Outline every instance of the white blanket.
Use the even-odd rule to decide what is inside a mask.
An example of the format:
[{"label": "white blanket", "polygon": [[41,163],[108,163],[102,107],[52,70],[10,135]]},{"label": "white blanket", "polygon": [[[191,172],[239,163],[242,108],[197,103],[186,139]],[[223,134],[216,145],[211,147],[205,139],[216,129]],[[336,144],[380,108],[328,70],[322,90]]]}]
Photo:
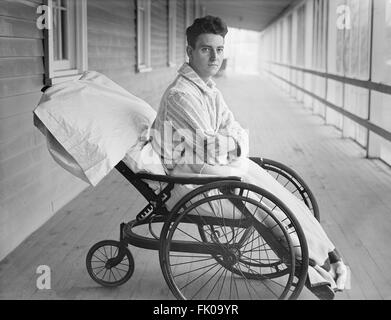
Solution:
[{"label": "white blanket", "polygon": [[[130,93],[103,75],[92,71],[84,73],[80,79],[66,82],[55,85],[46,90],[34,112],[34,123],[47,138],[49,150],[54,158],[63,168],[94,186],[112,170],[116,164],[125,157],[126,163],[137,172],[143,169],[139,163],[142,156],[140,152],[145,152],[142,147],[149,136],[149,130],[156,116],[155,110],[146,102]],[[160,161],[156,160],[146,164],[146,170],[158,174],[165,174]]]}]

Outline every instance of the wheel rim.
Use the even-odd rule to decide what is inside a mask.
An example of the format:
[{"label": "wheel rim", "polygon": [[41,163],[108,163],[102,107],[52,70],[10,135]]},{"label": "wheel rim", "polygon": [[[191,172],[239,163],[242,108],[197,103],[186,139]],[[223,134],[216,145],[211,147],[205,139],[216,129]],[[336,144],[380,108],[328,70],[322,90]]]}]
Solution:
[{"label": "wheel rim", "polygon": [[[211,228],[209,223],[203,223],[203,232],[200,232],[200,226],[195,224],[198,237],[188,229],[184,231],[182,226],[186,223],[184,217],[189,221],[191,211],[207,202],[226,200],[230,197],[236,201],[240,200],[259,208],[263,206],[254,200],[243,196],[233,195],[220,195],[192,202],[190,206],[183,205],[188,201],[184,201],[175,211],[179,213],[162,230],[162,244],[160,255],[163,273],[171,290],[176,297],[182,299],[257,299],[294,298],[300,293],[305,279],[295,278],[295,255],[288,231],[269,209],[268,215],[274,222],[280,232],[285,238],[285,249],[289,252],[284,257],[284,262],[273,250],[265,240],[265,231],[261,232],[260,222],[253,217],[247,215],[246,219],[255,219],[253,230],[248,234],[246,239],[238,246],[238,237],[250,229],[241,224],[238,218],[235,227],[224,225],[224,221],[229,220],[220,217],[221,223],[220,229],[230,228],[232,234],[222,231],[220,239],[215,239],[217,232],[216,227],[209,233],[205,228]],[[178,251],[175,241],[185,241],[186,237],[195,241],[210,242],[215,244],[220,242],[221,250],[210,254],[183,253]],[[277,270],[284,265],[286,270]],[[278,269],[271,271],[271,266]],[[256,249],[258,245],[258,253],[254,253]],[[266,206],[261,209],[268,211]],[[235,243],[229,240],[235,238]],[[269,267],[269,273],[265,269]]]},{"label": "wheel rim", "polygon": [[124,283],[132,276],[134,269],[134,261],[130,251],[119,242],[110,240],[105,240],[94,245],[89,251],[86,259],[87,269],[92,279],[101,285],[106,286],[117,286]]},{"label": "wheel rim", "polygon": [[320,221],[319,207],[314,196],[311,191],[307,185],[304,181],[298,174],[288,167],[278,162],[266,159],[263,159],[263,162],[261,164],[262,168],[266,170],[271,175],[284,187],[287,189],[299,199],[306,205],[317,220]]}]

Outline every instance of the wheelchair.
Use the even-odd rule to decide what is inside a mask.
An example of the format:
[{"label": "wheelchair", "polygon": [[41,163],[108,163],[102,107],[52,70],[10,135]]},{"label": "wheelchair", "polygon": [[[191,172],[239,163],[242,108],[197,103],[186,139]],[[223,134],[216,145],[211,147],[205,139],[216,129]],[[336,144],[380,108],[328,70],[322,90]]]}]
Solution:
[{"label": "wheelchair", "polygon": [[[127,245],[159,251],[159,262],[165,280],[174,297],[178,299],[212,300],[253,299],[297,299],[306,283],[309,261],[307,243],[300,224],[290,210],[274,195],[254,185],[242,182],[240,177],[230,176],[189,177],[135,173],[122,161],[116,165],[116,169],[144,196],[148,203],[132,221],[120,224],[119,240],[104,240],[97,243],[89,249],[86,259],[86,267],[91,278],[100,285],[110,287],[122,285],[131,278],[135,268],[135,262]],[[269,159],[249,157],[258,165],[269,172],[275,179],[296,196],[308,207],[315,218],[319,220],[319,209],[314,196],[304,181],[295,171],[280,163]],[[166,204],[176,184],[197,186],[175,204],[171,210],[167,209]],[[156,193],[145,181],[162,182],[164,186]]]}]

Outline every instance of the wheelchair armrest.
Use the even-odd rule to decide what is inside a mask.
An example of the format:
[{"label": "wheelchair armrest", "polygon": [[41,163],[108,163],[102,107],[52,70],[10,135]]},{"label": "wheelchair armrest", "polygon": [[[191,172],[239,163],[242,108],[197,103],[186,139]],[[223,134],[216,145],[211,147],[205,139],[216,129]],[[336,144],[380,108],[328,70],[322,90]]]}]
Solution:
[{"label": "wheelchair armrest", "polygon": [[140,179],[145,179],[155,181],[171,183],[178,184],[187,184],[202,185],[213,182],[230,180],[241,181],[241,177],[235,176],[219,176],[200,174],[173,175],[157,175],[145,173],[138,173],[134,176]]},{"label": "wheelchair armrest", "polygon": [[260,166],[263,167],[264,163],[270,161],[267,159],[265,159],[261,157],[249,157],[250,160],[256,163]]}]

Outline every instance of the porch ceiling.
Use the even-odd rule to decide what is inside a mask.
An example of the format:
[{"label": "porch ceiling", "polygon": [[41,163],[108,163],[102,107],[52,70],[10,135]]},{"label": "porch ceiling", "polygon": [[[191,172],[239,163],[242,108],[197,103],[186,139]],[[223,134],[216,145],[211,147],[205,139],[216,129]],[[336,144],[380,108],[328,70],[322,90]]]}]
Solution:
[{"label": "porch ceiling", "polygon": [[222,0],[202,0],[201,3],[205,8],[207,14],[218,16],[222,18],[227,23],[228,27],[232,27],[261,31],[286,10],[300,1],[301,0]]}]

